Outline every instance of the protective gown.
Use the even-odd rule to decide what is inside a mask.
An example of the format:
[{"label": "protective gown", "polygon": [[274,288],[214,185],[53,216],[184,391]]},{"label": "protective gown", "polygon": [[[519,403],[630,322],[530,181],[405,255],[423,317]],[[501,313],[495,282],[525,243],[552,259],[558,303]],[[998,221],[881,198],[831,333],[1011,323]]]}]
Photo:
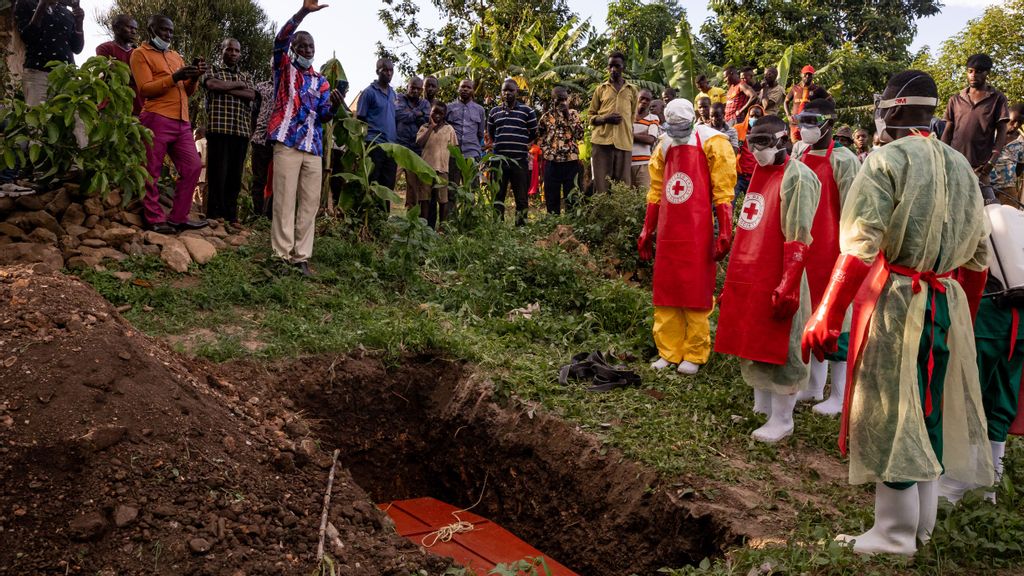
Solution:
[{"label": "protective gown", "polygon": [[965,294],[954,278],[940,277],[962,266],[978,271],[987,268],[986,238],[989,228],[983,209],[977,179],[962,155],[932,137],[910,136],[893,141],[869,156],[857,176],[843,208],[840,224],[840,251],[872,265],[881,254],[891,265],[936,273],[947,298],[950,326],[947,341],[949,352],[942,402],[943,460],[941,464],[931,446],[924,421],[919,380],[919,350],[932,291],[922,279],[915,294],[913,277],[895,273],[879,276],[878,295],[869,317],[861,318],[855,310],[854,331],[862,320],[870,318],[856,364],[851,363],[852,398],[849,404],[850,483],[927,481],[936,479],[942,471],[955,480],[987,485],[993,482],[991,458],[980,393],[971,320]]},{"label": "protective gown", "polygon": [[[739,361],[742,375],[745,381],[754,388],[781,394],[791,394],[807,388],[810,368],[801,359],[801,335],[811,312],[810,296],[805,273],[801,281],[800,307],[791,320],[787,361],[780,365],[766,363],[740,357]],[[784,171],[780,193],[781,205],[780,216],[783,235],[786,242],[796,241],[806,244],[812,244],[811,230],[820,195],[820,184],[815,174],[806,165],[790,157]],[[751,317],[748,322],[749,330],[757,331],[758,319]],[[766,317],[772,314],[772,310],[768,309],[761,311]],[[773,256],[781,260],[782,253]]]}]

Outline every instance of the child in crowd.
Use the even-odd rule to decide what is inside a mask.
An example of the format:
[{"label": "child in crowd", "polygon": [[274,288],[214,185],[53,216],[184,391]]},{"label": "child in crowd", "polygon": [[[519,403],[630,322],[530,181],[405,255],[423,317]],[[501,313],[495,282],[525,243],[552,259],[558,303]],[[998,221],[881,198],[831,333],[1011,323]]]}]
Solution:
[{"label": "child in crowd", "polygon": [[454,128],[446,122],[447,106],[440,102],[435,102],[431,109],[429,124],[422,126],[417,133],[416,143],[422,150],[422,156],[425,162],[435,170],[442,182],[433,187],[430,197],[416,198],[416,202],[420,207],[421,214],[425,216],[432,201],[436,201],[439,207],[438,214],[438,222],[444,222],[449,216],[448,193],[448,171],[450,155],[449,145],[459,146],[458,139]]}]

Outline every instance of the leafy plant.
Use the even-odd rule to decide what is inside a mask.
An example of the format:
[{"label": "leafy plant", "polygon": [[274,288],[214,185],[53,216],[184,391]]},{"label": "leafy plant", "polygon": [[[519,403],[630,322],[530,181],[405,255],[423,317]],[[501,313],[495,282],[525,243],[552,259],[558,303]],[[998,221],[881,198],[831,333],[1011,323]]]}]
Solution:
[{"label": "leafy plant", "polygon": [[503,576],[551,576],[551,572],[543,557],[537,557],[535,558],[529,558],[506,564],[499,564],[487,573],[490,575]]},{"label": "leafy plant", "polygon": [[635,272],[650,266],[639,261],[636,248],[636,238],[642,228],[645,214],[646,199],[643,194],[632,188],[619,184],[613,184],[612,188],[606,193],[595,194],[579,205],[574,212],[570,213],[569,218],[573,225],[576,236],[590,247],[591,252],[604,258],[622,272]]},{"label": "leafy plant", "polygon": [[454,203],[448,226],[463,232],[471,230],[495,221],[496,214],[492,206],[502,174],[501,161],[502,157],[492,154],[487,154],[478,160],[464,157],[458,146],[451,145],[449,149],[451,156],[454,160],[460,177],[458,184],[449,184],[449,201]]},{"label": "leafy plant", "polygon": [[417,267],[423,262],[430,250],[432,244],[437,237],[436,233],[420,215],[419,206],[415,206],[409,209],[404,217],[393,217],[390,222],[394,230],[389,248],[389,256],[392,261],[398,263],[400,276],[406,277],[415,273]]},{"label": "leafy plant", "polygon": [[[132,114],[134,93],[130,85],[130,69],[121,62],[103,57],[91,57],[80,68],[71,64],[57,63],[49,76],[49,99],[36,106],[29,106],[21,99],[5,98],[0,105],[0,125],[5,128],[0,142],[0,166],[12,169],[30,165],[42,173],[41,179],[46,180],[65,174],[73,168],[79,169],[85,179],[87,193],[105,195],[113,188],[121,188],[125,204],[143,195],[145,185],[150,177],[144,166],[146,144],[152,141],[152,135]],[[76,122],[80,119],[84,126],[88,141],[82,148],[75,135]]]}]

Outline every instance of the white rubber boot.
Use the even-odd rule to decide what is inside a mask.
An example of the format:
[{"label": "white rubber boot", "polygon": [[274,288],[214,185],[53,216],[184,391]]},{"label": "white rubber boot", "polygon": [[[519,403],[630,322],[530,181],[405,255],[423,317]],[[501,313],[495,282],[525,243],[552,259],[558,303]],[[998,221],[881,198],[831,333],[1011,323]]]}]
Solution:
[{"label": "white rubber boot", "polygon": [[672,364],[663,358],[659,357],[658,360],[651,364],[651,368],[655,370],[662,370],[666,368]]},{"label": "white rubber boot", "polygon": [[812,410],[816,413],[828,416],[836,416],[842,413],[845,396],[847,369],[847,362],[829,362],[831,369],[831,391],[828,399],[812,407]]},{"label": "white rubber boot", "polygon": [[929,542],[936,523],[938,500],[938,480],[919,482],[917,484],[919,496],[919,521],[917,529],[917,540],[923,544]]},{"label": "white rubber boot", "polygon": [[875,512],[874,526],[865,533],[858,536],[840,535],[835,538],[840,542],[852,542],[854,552],[862,554],[875,554],[884,553],[911,556],[917,551],[916,541],[920,516],[919,486],[916,484],[905,490],[896,490],[888,487],[883,483],[876,483]]},{"label": "white rubber boot", "polygon": [[823,392],[827,377],[828,364],[824,362],[820,362],[812,356],[810,364],[810,376],[808,389],[797,393],[797,402],[816,401],[820,402],[823,398]]},{"label": "white rubber boot", "polygon": [[972,490],[978,487],[972,484],[959,481],[951,478],[943,474],[938,481],[938,495],[943,498],[954,504],[959,502],[967,491]]},{"label": "white rubber boot", "polygon": [[[997,485],[1001,482],[1001,478],[1003,473],[1003,460],[1005,453],[1005,442],[1000,442],[990,441],[995,474],[995,484]],[[994,504],[996,503],[996,492],[985,492],[985,498]]]},{"label": "white rubber boot", "polygon": [[767,416],[771,416],[771,402],[772,394],[769,390],[754,389],[754,400],[753,413]]},{"label": "white rubber boot", "polygon": [[759,441],[769,443],[776,443],[792,434],[794,429],[793,412],[797,399],[797,394],[784,394],[772,393],[771,412],[767,423],[752,433],[752,438]]},{"label": "white rubber boot", "polygon": [[697,374],[701,366],[685,360],[678,365],[677,372],[684,375],[693,375]]}]

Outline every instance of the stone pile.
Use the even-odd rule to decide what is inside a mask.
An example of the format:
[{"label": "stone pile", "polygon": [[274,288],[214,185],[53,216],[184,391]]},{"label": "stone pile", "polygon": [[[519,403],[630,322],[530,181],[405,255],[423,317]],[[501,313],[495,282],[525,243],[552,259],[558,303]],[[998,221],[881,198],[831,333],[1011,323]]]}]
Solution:
[{"label": "stone pile", "polygon": [[103,269],[105,260],[121,262],[131,256],[158,256],[170,269],[180,273],[187,272],[191,264],[205,265],[221,250],[233,249],[246,243],[250,233],[246,230],[231,230],[213,220],[209,228],[183,232],[177,235],[166,235],[144,230],[140,203],[136,201],[124,205],[120,191],[111,191],[103,198],[82,194],[76,184],[67,183],[49,192],[11,197],[0,197],[0,265],[43,263],[53,270],[68,269]]}]

